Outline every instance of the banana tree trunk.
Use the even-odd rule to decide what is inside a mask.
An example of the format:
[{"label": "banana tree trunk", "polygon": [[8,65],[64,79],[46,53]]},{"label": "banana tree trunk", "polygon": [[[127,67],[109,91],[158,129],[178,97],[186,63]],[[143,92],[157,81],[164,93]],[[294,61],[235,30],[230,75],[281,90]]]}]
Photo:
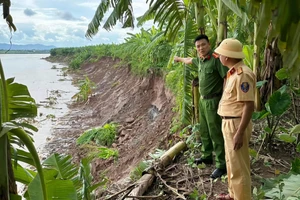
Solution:
[{"label": "banana tree trunk", "polygon": [[[163,154],[159,160],[158,166],[163,169],[164,168],[170,164],[175,157],[175,156],[179,154],[179,153],[187,148],[186,143],[182,141],[180,141]],[[137,186],[136,188],[132,190],[128,196],[142,196],[152,184],[155,178],[154,173],[146,173],[148,174],[144,174],[137,182]],[[129,200],[133,200],[133,198],[129,198]]]},{"label": "banana tree trunk", "polygon": [[159,161],[159,166],[160,164],[161,168],[164,168],[170,164],[176,155],[177,155],[182,151],[186,149],[186,147],[187,147],[185,142],[181,141],[182,142],[179,142],[162,155]]},{"label": "banana tree trunk", "polygon": [[228,10],[226,6],[223,4],[222,0],[219,0],[218,5],[218,24],[217,41],[217,45],[222,42],[223,39],[227,38],[227,14]]},{"label": "banana tree trunk", "polygon": [[[200,122],[199,115],[200,110],[199,109],[199,100],[200,96],[199,89],[199,82],[198,78],[195,78],[192,83],[192,87],[193,103],[193,113],[194,117],[193,124],[196,124]],[[199,34],[205,34],[205,20],[204,15],[205,17],[205,8],[203,0],[201,0],[196,3],[195,4],[196,21],[197,23]],[[198,142],[200,142],[200,132],[197,131],[195,134],[197,143]]]},{"label": "banana tree trunk", "polygon": [[8,177],[7,152],[7,143],[8,139],[6,134],[0,138],[0,157],[2,161],[0,165],[0,174],[1,172],[0,181],[0,199],[7,200],[9,200],[9,190]]},{"label": "banana tree trunk", "polygon": [[[199,90],[199,82],[198,78],[195,78],[193,81],[192,85],[193,91],[193,109],[194,115],[193,124],[197,124],[200,122],[199,111],[200,113],[199,104],[200,93]],[[196,142],[199,143],[201,142],[200,133],[198,130],[196,133],[195,131]]]},{"label": "banana tree trunk", "polygon": [[260,90],[261,102],[263,106],[268,100],[272,93],[281,87],[281,81],[277,79],[275,75],[278,70],[282,68],[283,65],[282,56],[279,49],[277,45],[278,39],[279,38],[273,38],[270,43],[266,46],[265,53],[265,58],[264,63],[265,61],[265,67],[263,75],[263,80],[268,80],[268,83],[264,84],[264,85]]},{"label": "banana tree trunk", "polygon": [[[8,167],[8,142],[8,138],[6,134],[4,134],[4,135],[0,137],[0,159],[2,160],[0,166],[0,199],[7,200],[9,200],[9,188]],[[7,101],[6,103],[5,96],[5,78],[4,73],[1,62],[0,63],[0,76],[1,80],[0,85],[0,125],[2,129],[2,123],[6,121],[7,117],[7,113],[5,108]]]},{"label": "banana tree trunk", "polygon": [[[257,80],[261,80],[260,78],[260,74],[258,70],[259,70],[260,56],[260,48],[257,44],[256,46],[257,33],[256,35],[257,29],[257,23],[254,23],[254,47],[253,64],[253,71],[255,75]],[[261,105],[259,89],[257,88],[256,87],[255,98],[255,105],[256,111],[261,111]]]},{"label": "banana tree trunk", "polygon": [[196,20],[199,32],[199,34],[205,34],[205,21],[204,17],[205,13],[205,8],[203,4],[203,0],[200,0],[196,3],[194,3],[195,5]]}]

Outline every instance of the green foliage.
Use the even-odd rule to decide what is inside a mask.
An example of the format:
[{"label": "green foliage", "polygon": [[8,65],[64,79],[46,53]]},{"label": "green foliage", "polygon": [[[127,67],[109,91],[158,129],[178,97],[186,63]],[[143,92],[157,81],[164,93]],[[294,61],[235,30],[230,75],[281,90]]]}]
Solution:
[{"label": "green foliage", "polygon": [[282,174],[274,178],[263,179],[263,184],[259,189],[255,188],[254,187],[253,194],[253,198],[256,200],[262,200],[268,198],[270,198],[275,200],[296,199],[294,200],[299,199],[300,195],[300,185],[299,181],[300,175],[299,176],[300,170],[300,159],[296,158],[292,163],[292,167],[290,172],[287,174]]},{"label": "green foliage", "polygon": [[93,128],[86,131],[78,138],[76,143],[80,145],[85,144],[86,144],[92,141],[96,142],[96,144],[106,146],[112,146],[110,145],[114,142],[117,132],[118,125],[115,123],[108,123],[110,124],[106,124],[102,127]]},{"label": "green foliage", "polygon": [[145,160],[139,163],[137,167],[136,166],[132,172],[131,170],[130,176],[131,180],[135,181],[142,177],[144,171],[145,171],[151,166],[153,162],[161,157],[165,152],[164,150],[156,149],[154,153],[150,153],[149,156],[153,159]]},{"label": "green foliage", "polygon": [[136,181],[142,177],[144,171],[151,166],[151,162],[149,161],[143,161],[139,163],[137,167],[135,167],[133,171],[132,170],[130,174],[130,178],[132,181]]},{"label": "green foliage", "polygon": [[92,88],[93,90],[96,86],[95,83],[90,80],[86,75],[85,78],[86,79],[78,81],[79,87],[79,92],[72,97],[77,99],[75,100],[78,102],[83,102],[87,101],[89,97],[92,93]]},{"label": "green foliage", "polygon": [[265,193],[262,188],[257,189],[257,187],[254,187],[252,195],[253,196],[253,200],[260,200],[265,199]]},{"label": "green foliage", "polygon": [[[34,130],[33,126],[28,125],[28,126],[24,123],[17,123],[13,120],[15,120],[27,117],[35,117],[37,113],[37,108],[34,100],[30,95],[28,89],[25,85],[14,83],[14,78],[6,80],[4,74],[3,68],[0,61],[0,130],[0,156],[3,161],[1,164],[0,171],[1,176],[0,181],[1,195],[2,197],[9,196],[9,188],[8,173],[12,172],[12,165],[7,161],[11,156],[10,154],[11,152],[7,150],[11,143],[14,143],[19,146],[23,145],[27,148],[30,153],[30,157],[27,157],[27,159],[36,169],[38,173],[37,179],[39,183],[39,194],[36,199],[46,199],[47,195],[45,184],[44,176],[41,165],[38,155],[31,138],[25,130],[19,125],[23,124],[23,126],[30,128]],[[15,159],[18,156],[14,156]],[[15,166],[17,165],[15,162]]]},{"label": "green foliage", "polygon": [[114,53],[115,56],[121,59],[130,64],[132,72],[139,74],[147,74],[149,70],[156,72],[162,71],[169,61],[169,57],[171,53],[172,46],[167,42],[161,31],[153,27],[148,30],[141,29],[141,32],[134,35],[132,34],[128,34],[131,37],[125,38],[126,42],[122,44],[120,44],[118,49]]},{"label": "green foliage", "polygon": [[43,164],[48,170],[45,170],[46,177],[47,183],[47,190],[50,194],[51,198],[68,199],[76,199],[83,200],[88,199],[92,200],[95,199],[93,192],[96,188],[100,186],[104,187],[107,181],[106,177],[99,182],[93,185],[93,178],[91,174],[90,163],[91,159],[85,158],[80,161],[80,166],[78,167],[72,163],[72,159],[71,156],[65,155],[54,154],[45,160]]},{"label": "green foliage", "polygon": [[97,156],[98,157],[104,159],[108,159],[112,157],[116,159],[117,159],[119,155],[118,150],[106,148],[105,147],[102,147],[98,148],[99,153],[98,151]]},{"label": "green foliage", "polygon": [[291,104],[291,98],[289,94],[285,92],[286,93],[279,92],[281,91],[277,91],[272,94],[272,95],[269,99],[269,100],[266,106],[267,111],[271,113],[272,115],[276,116],[280,116],[286,112],[290,106]]},{"label": "green foliage", "polygon": [[189,198],[192,200],[206,200],[207,199],[207,195],[204,194],[200,195],[197,189],[194,189],[192,193],[189,194]]},{"label": "green foliage", "polygon": [[85,145],[80,146],[88,151],[88,153],[87,157],[91,159],[98,158],[104,159],[108,159],[112,157],[116,160],[118,159],[119,155],[118,151],[119,150],[105,147],[100,147],[94,144],[83,144]]},{"label": "green foliage", "polygon": [[96,185],[92,185],[93,181],[93,177],[91,173],[91,167],[90,160],[87,158],[85,158],[80,161],[79,174],[79,178],[82,184],[81,191],[80,189],[79,195],[79,199],[86,200],[96,200],[96,197],[94,192],[99,186],[106,187],[107,179],[105,178],[101,181],[100,182],[95,184]]},{"label": "green foliage", "polygon": [[275,181],[279,181],[280,182],[274,184],[274,186],[271,190],[267,190],[264,196],[275,200],[294,199],[296,199],[295,200],[300,198],[300,181],[299,183],[300,175],[298,174],[291,174],[281,179]]},{"label": "green foliage", "polygon": [[[272,142],[277,130],[278,125],[281,118],[287,111],[290,108],[291,104],[291,99],[290,95],[287,90],[286,87],[282,87],[277,91],[272,94],[268,101],[265,105],[266,110],[263,110],[259,112],[254,112],[252,116],[252,119],[256,120],[261,119],[267,119],[267,127],[265,128],[264,139],[267,145],[268,145]],[[289,143],[293,143],[296,139],[291,135],[282,133],[278,137],[279,140]]]},{"label": "green foliage", "polygon": [[243,52],[245,56],[244,63],[248,66],[253,70],[253,57],[254,53],[253,46],[248,45],[244,45],[243,48]]}]

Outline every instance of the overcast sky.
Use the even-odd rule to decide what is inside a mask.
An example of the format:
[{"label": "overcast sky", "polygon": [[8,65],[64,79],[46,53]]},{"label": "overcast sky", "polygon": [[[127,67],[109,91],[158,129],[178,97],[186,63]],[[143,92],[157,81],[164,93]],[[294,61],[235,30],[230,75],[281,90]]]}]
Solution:
[{"label": "overcast sky", "polygon": [[[82,46],[106,43],[122,43],[128,32],[134,33],[139,32],[139,27],[133,30],[129,28],[125,29],[120,28],[120,24],[116,25],[114,29],[109,32],[103,29],[100,29],[97,35],[91,40],[85,39],[85,33],[89,23],[93,17],[96,9],[102,0],[20,0],[11,0],[10,12],[13,17],[14,23],[18,30],[12,34],[12,43],[17,44],[36,44],[53,45],[57,47],[63,47]],[[5,21],[1,16],[0,23],[0,43],[10,43],[11,34]],[[146,0],[133,0],[134,13],[135,17],[141,16],[147,9]],[[150,28],[150,23],[144,28]],[[2,13],[2,5],[0,9]]]}]

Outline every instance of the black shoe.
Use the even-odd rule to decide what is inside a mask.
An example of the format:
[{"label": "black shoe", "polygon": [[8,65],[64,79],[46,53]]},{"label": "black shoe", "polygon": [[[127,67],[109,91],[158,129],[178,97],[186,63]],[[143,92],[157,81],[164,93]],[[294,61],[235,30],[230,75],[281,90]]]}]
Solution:
[{"label": "black shoe", "polygon": [[213,164],[213,160],[211,159],[197,158],[194,160],[194,163],[198,164],[196,165],[204,163],[207,164]]},{"label": "black shoe", "polygon": [[213,172],[210,177],[213,179],[219,178],[227,173],[227,170],[226,169],[222,169],[216,168]]}]

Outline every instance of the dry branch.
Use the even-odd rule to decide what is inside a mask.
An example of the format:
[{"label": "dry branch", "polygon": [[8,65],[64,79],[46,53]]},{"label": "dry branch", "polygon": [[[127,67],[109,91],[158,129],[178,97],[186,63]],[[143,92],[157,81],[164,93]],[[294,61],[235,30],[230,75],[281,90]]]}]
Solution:
[{"label": "dry branch", "polygon": [[159,173],[156,174],[157,176],[162,182],[165,186],[175,194],[181,199],[186,200],[186,198],[182,195],[178,193],[178,190],[168,185],[164,179],[163,180]]},{"label": "dry branch", "polygon": [[118,192],[107,198],[107,200],[109,200],[115,197],[124,192],[129,190],[130,192],[133,188],[134,186],[135,188],[136,184],[135,182],[134,184],[130,185],[124,189]]},{"label": "dry branch", "polygon": [[[159,163],[156,165],[160,168],[164,168],[170,164],[176,155],[177,155],[182,151],[186,149],[186,147],[187,147],[185,142],[181,141],[176,144],[163,154],[159,160]],[[154,175],[149,173],[148,174],[144,174],[137,182],[137,187],[133,189],[131,193],[127,196],[140,196],[151,186],[154,179]],[[185,199],[185,197],[181,195],[174,191],[173,191],[177,196],[182,197]],[[170,186],[169,187],[169,189],[173,189]],[[161,180],[164,180],[161,178],[160,176]],[[167,186],[168,188],[168,185],[166,185]]]}]

